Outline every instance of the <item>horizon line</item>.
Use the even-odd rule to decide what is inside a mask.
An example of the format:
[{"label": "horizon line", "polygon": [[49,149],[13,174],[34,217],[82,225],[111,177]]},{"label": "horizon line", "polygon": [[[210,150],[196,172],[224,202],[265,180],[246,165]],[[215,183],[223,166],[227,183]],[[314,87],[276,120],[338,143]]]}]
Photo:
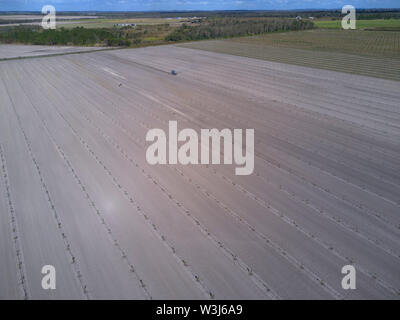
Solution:
[{"label": "horizon line", "polygon": [[[269,12],[292,11],[328,11],[343,10],[340,7],[336,8],[319,8],[285,9],[229,9],[207,10],[201,9],[179,10],[93,10],[61,10],[57,12],[105,12],[128,13],[132,13],[136,12],[138,13],[147,12],[145,13],[158,12],[174,13],[185,12]],[[400,7],[393,7],[391,8],[355,8],[358,10],[400,10]],[[37,13],[42,13],[38,10],[0,10],[0,12],[14,12]]]}]

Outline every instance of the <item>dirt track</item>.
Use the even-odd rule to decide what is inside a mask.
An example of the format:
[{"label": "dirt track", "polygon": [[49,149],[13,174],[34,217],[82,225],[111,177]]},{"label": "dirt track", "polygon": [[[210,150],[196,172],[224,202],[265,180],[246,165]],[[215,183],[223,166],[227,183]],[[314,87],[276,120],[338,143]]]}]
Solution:
[{"label": "dirt track", "polygon": [[47,56],[52,55],[58,55],[83,52],[89,51],[104,50],[104,47],[88,47],[66,46],[52,46],[30,45],[24,45],[4,44],[0,44],[0,61],[3,60],[31,57]]},{"label": "dirt track", "polygon": [[[400,103],[399,82],[340,73],[170,46],[133,49],[24,60],[0,62],[0,254],[1,258],[0,298],[52,298],[209,299],[330,299],[379,298],[400,299]],[[167,128],[168,120],[177,120],[179,128],[255,128],[255,173],[249,177],[234,176],[234,166],[149,166],[145,158],[145,135],[150,128]],[[57,269],[57,291],[44,291],[41,287],[41,267],[50,264]],[[341,267],[352,263],[357,269],[357,290],[343,291]],[[179,71],[177,76],[170,75],[171,68]]]}]

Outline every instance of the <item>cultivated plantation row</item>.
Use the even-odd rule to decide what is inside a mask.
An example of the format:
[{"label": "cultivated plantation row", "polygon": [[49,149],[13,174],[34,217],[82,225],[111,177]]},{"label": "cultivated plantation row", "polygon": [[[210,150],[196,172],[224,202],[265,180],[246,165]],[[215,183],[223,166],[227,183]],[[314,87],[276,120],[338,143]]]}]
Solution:
[{"label": "cultivated plantation row", "polygon": [[219,40],[196,42],[181,45],[185,47],[260,59],[264,60],[343,72],[400,81],[400,32],[396,31],[358,30],[331,30],[317,29],[297,32],[271,33],[257,36]]},{"label": "cultivated plantation row", "polygon": [[[171,46],[130,50],[120,50],[0,62],[0,237],[2,262],[5,272],[0,272],[0,298],[76,298],[261,299],[306,298],[310,299],[399,298],[400,234],[400,144],[400,119],[398,82]],[[170,120],[177,120],[179,128],[255,129],[255,170],[251,176],[235,176],[235,165],[149,165],[146,160],[146,133],[153,128],[167,129]],[[43,265],[54,265],[57,271],[57,291],[42,291],[40,271]],[[350,263],[357,269],[357,290],[343,291],[341,268]],[[177,77],[170,74],[171,68],[178,71]]]}]

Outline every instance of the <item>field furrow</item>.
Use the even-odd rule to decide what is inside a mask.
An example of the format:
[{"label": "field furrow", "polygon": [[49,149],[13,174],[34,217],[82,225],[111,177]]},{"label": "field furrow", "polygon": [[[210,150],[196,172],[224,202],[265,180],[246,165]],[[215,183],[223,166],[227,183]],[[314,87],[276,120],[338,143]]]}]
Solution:
[{"label": "field furrow", "polygon": [[[293,49],[283,53],[281,48],[262,53],[271,61],[238,56],[247,40],[216,43],[212,53],[208,43],[186,45],[94,52],[0,62],[0,253],[4,272],[0,272],[0,298],[35,299],[398,299],[400,294],[400,143],[400,118],[398,82],[374,77],[397,79],[398,64],[384,68],[385,76],[378,69],[382,61],[398,61],[386,55],[380,63],[370,55],[357,62],[350,53],[325,53],[313,56],[307,49]],[[155,127],[168,133],[169,121],[178,121],[178,129],[255,129],[254,172],[248,176],[235,175],[236,164],[188,165],[177,164],[151,165],[146,161],[146,133]],[[44,265],[53,265],[57,271],[57,290],[43,290],[41,269]],[[357,271],[357,290],[342,289],[342,266],[353,264]],[[350,59],[357,74],[362,63],[371,62],[359,75],[328,71],[346,57]],[[304,66],[291,65],[272,61],[291,62],[296,56]],[[217,151],[222,160],[225,154],[223,149]]]}]

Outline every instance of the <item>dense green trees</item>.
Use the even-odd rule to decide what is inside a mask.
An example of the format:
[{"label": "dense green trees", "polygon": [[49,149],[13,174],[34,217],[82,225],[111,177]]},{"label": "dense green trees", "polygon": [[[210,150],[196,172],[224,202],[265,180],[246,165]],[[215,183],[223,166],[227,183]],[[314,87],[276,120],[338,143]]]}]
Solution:
[{"label": "dense green trees", "polygon": [[91,46],[95,45],[106,46],[140,46],[155,43],[161,43],[165,42],[164,37],[174,28],[167,24],[159,24],[155,25],[140,25],[134,28],[130,27],[87,28],[81,27],[76,27],[72,29],[68,29],[62,27],[55,30],[44,30],[39,26],[13,26],[0,28],[0,43],[19,43],[30,44],[53,45],[68,45]]},{"label": "dense green trees", "polygon": [[165,38],[168,41],[196,40],[218,38],[224,38],[238,36],[256,35],[259,34],[276,31],[299,30],[311,29],[314,25],[311,21],[290,19],[277,19],[255,18],[244,19],[234,18],[210,18],[198,25],[191,26],[185,24],[171,33]]},{"label": "dense green trees", "polygon": [[83,45],[81,46],[101,44],[108,46],[128,46],[132,43],[125,37],[121,31],[112,29],[89,29],[81,27],[70,29],[71,30],[62,28],[55,30],[42,30],[38,28],[17,27],[0,33],[0,42],[5,43],[22,43],[40,45]]}]

